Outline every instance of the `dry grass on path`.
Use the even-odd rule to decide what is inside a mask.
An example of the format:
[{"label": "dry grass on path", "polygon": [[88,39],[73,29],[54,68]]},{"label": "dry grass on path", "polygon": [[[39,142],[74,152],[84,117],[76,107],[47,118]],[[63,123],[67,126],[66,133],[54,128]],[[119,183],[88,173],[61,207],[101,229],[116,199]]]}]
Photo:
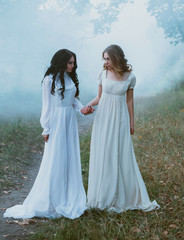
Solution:
[{"label": "dry grass on path", "polygon": [[19,186],[19,178],[23,178],[27,170],[32,163],[30,160],[32,153],[38,153],[42,154],[43,145],[43,141],[41,135],[40,136],[41,131],[41,127],[39,125],[37,120],[33,120],[25,121],[18,120],[14,122],[6,121],[0,122],[0,194],[5,191],[9,192],[11,189]]}]

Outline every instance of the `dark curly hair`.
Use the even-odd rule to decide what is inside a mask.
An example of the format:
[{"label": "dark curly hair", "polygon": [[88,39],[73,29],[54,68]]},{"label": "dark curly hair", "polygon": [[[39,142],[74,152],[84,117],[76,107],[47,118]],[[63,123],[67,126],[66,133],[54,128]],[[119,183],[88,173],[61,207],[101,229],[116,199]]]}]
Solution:
[{"label": "dark curly hair", "polygon": [[[125,57],[125,55],[123,51],[120,46],[116,45],[110,45],[104,50],[102,54],[102,58],[104,58],[104,54],[107,53],[108,53],[109,56],[113,66],[112,67],[115,72],[117,75],[122,76],[124,72],[131,72],[132,70],[132,66],[129,64],[127,64],[128,60]],[[106,64],[104,64],[104,69],[108,69],[106,67]]]},{"label": "dark curly hair", "polygon": [[65,85],[64,76],[64,72],[66,71],[67,67],[67,65],[72,56],[74,57],[74,65],[73,69],[71,73],[68,73],[74,83],[76,88],[76,92],[75,97],[78,97],[79,95],[79,83],[76,71],[77,67],[77,61],[75,53],[72,52],[66,49],[62,49],[58,51],[57,51],[52,58],[50,65],[50,66],[46,71],[44,77],[44,78],[48,75],[52,74],[53,76],[52,86],[51,90],[51,94],[54,95],[55,93],[55,83],[57,74],[59,73],[60,82],[62,87],[62,88],[58,89],[60,90],[62,99],[64,98]]}]

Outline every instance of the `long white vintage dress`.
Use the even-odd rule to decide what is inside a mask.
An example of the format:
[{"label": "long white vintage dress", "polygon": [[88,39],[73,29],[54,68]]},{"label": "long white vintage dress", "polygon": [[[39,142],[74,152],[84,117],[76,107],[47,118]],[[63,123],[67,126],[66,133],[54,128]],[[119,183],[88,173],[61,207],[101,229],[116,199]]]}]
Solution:
[{"label": "long white vintage dress", "polygon": [[126,81],[116,81],[106,77],[106,72],[105,70],[100,74],[98,82],[102,87],[102,93],[96,113],[93,125],[92,132],[90,152],[90,158],[89,175],[87,199],[87,204],[88,208],[92,208],[107,209],[108,211],[121,212],[130,209],[141,209],[144,211],[150,211],[159,207],[156,201],[150,202],[150,200],[146,188],[136,161],[132,142],[130,132],[129,114],[126,102],[126,93],[129,88],[133,89],[136,82],[135,76],[131,72]]},{"label": "long white vintage dress", "polygon": [[86,208],[86,196],[82,181],[80,155],[78,128],[77,120],[74,109],[80,112],[80,111],[83,106],[77,98],[75,98],[76,88],[72,80],[67,73],[64,74],[65,86],[64,99],[61,100],[61,95],[58,94],[58,90],[61,86],[58,82],[58,76],[57,74],[56,82],[55,97],[50,93],[52,81],[52,75],[46,76],[43,83],[43,104],[41,118],[41,124],[44,129],[43,134],[50,134],[49,139],[45,146],[43,157],[39,171],[33,186],[29,194],[22,205],[17,205],[6,210],[4,217],[23,218],[31,218],[35,216],[39,217],[56,218],[64,216],[71,219],[81,216]]}]

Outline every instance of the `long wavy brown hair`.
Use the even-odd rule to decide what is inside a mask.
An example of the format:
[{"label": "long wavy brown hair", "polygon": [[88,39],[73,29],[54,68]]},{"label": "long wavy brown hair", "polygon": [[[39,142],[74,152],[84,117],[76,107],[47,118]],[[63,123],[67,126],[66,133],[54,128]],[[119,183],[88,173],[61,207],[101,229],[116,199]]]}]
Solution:
[{"label": "long wavy brown hair", "polygon": [[[122,77],[123,73],[126,72],[131,72],[132,70],[132,66],[126,62],[128,62],[128,61],[125,57],[125,55],[123,51],[120,46],[116,45],[110,45],[104,50],[102,54],[102,58],[104,59],[104,54],[106,53],[108,54],[110,59],[112,63],[112,68],[115,73],[118,77]],[[105,62],[104,65],[104,69],[107,69],[106,64]]]},{"label": "long wavy brown hair", "polygon": [[59,73],[59,77],[62,88],[61,86],[60,90],[59,88],[62,99],[64,98],[65,85],[64,76],[64,72],[66,71],[67,67],[67,65],[72,56],[74,57],[74,67],[71,73],[68,73],[71,78],[73,81],[76,87],[76,92],[75,97],[78,97],[79,95],[79,83],[76,71],[77,67],[77,62],[75,53],[72,52],[67,49],[61,49],[55,53],[51,61],[50,66],[45,73],[44,77],[46,77],[48,75],[52,74],[53,79],[52,83],[51,94],[54,95],[55,93],[55,83],[57,74]]}]

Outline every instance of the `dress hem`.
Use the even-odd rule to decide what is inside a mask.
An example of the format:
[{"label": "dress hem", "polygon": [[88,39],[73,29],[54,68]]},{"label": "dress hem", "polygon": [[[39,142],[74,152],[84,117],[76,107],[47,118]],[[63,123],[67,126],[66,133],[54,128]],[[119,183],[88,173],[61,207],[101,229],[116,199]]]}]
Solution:
[{"label": "dress hem", "polygon": [[130,206],[126,207],[121,207],[119,208],[111,206],[112,207],[100,207],[99,205],[101,204],[97,204],[99,206],[95,206],[96,204],[87,204],[87,208],[90,209],[94,209],[107,210],[108,212],[112,212],[119,213],[124,212],[130,210],[141,210],[145,212],[151,211],[154,210],[158,210],[160,207],[159,203],[158,205],[155,199],[151,204],[143,206],[138,206],[134,207]]},{"label": "dress hem", "polygon": [[[86,207],[79,209],[75,215],[76,216],[72,216],[72,214],[66,214],[61,208],[60,211],[55,211],[45,214],[38,213],[38,212],[29,208],[30,214],[22,214],[22,216],[17,216],[19,217],[14,216],[17,214],[12,214],[8,211],[3,214],[3,217],[6,218],[23,219],[29,219],[37,217],[39,218],[43,218],[54,219],[64,217],[71,219],[74,219],[80,217],[87,209],[87,207]],[[24,205],[22,205],[17,205],[13,207],[20,207]]]}]

